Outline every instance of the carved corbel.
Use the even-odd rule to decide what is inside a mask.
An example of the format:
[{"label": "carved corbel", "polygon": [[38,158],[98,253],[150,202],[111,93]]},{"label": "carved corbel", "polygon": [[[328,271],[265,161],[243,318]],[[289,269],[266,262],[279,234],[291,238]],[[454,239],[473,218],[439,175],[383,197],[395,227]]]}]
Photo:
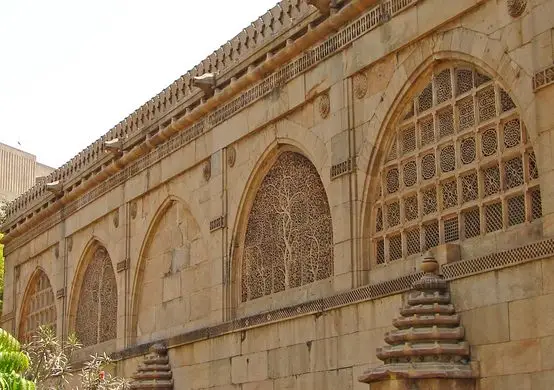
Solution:
[{"label": "carved corbel", "polygon": [[210,97],[214,95],[216,84],[216,75],[212,73],[205,73],[205,74],[193,78],[193,86],[200,88],[204,93],[205,97]]},{"label": "carved corbel", "polygon": [[336,0],[307,0],[307,3],[312,5],[318,9],[322,14],[328,14],[336,11],[337,9],[337,4]]},{"label": "carved corbel", "polygon": [[106,152],[114,154],[121,154],[123,151],[123,139],[117,138],[113,138],[115,139],[109,140],[104,142],[104,147],[106,151]]},{"label": "carved corbel", "polygon": [[57,181],[46,183],[46,190],[54,194],[58,195],[62,193],[63,191],[63,183],[59,180],[57,180]]}]

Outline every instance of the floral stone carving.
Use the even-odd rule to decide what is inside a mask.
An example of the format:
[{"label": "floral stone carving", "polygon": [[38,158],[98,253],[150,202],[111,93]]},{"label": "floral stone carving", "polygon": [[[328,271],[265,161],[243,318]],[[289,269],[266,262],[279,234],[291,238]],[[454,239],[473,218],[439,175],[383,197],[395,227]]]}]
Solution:
[{"label": "floral stone carving", "polygon": [[258,190],[249,216],[245,240],[242,264],[242,300],[246,301],[330,277],[333,269],[333,239],[331,217],[325,190],[316,169],[308,159],[299,153],[291,152],[283,152],[262,181]]},{"label": "floral stone carving", "polygon": [[117,308],[117,288],[115,275],[108,252],[102,247],[98,247],[94,252],[93,257],[87,267],[83,279],[80,292],[76,317],[75,331],[80,342],[85,346],[93,345],[116,338]]}]

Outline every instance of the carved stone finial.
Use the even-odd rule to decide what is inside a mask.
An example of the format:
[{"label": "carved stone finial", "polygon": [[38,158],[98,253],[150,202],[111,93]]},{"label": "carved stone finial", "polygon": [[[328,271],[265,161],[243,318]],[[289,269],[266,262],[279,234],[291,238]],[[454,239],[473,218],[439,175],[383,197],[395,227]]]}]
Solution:
[{"label": "carved stone finial", "polygon": [[214,95],[216,84],[216,78],[215,74],[211,73],[205,73],[205,74],[193,78],[193,85],[201,89],[206,97],[210,97]]},{"label": "carved stone finial", "polygon": [[409,389],[409,383],[420,380],[423,389],[430,385],[422,381],[436,380],[440,382],[440,389],[473,389],[477,375],[476,368],[470,364],[470,345],[464,340],[465,332],[460,323],[460,315],[455,312],[448,289],[448,282],[438,275],[439,263],[431,256],[425,256],[420,269],[425,273],[419,280],[413,283],[413,288],[408,298],[408,303],[400,312],[401,316],[393,320],[395,330],[385,334],[385,341],[388,345],[377,349],[377,357],[386,364],[366,371],[358,380],[365,383],[378,383],[387,383],[384,381],[408,381],[396,384],[398,389]]},{"label": "carved stone finial", "polygon": [[167,352],[167,347],[161,343],[156,343],[149,348],[149,355],[145,357],[144,362],[140,364],[136,371],[132,376],[131,389],[154,390],[170,390],[174,389],[171,367],[169,363],[169,358]]}]

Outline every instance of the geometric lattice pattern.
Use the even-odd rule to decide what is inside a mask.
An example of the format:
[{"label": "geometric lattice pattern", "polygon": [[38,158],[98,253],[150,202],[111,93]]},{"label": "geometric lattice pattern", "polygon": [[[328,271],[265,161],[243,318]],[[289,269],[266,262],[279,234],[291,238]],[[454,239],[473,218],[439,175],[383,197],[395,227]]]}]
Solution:
[{"label": "geometric lattice pattern", "polygon": [[98,247],[94,250],[93,257],[88,265],[84,275],[80,291],[77,309],[76,318],[75,330],[78,340],[85,346],[93,345],[116,338],[117,310],[117,288],[115,275],[110,258],[107,251],[104,247]]},{"label": "geometric lattice pattern", "polygon": [[373,196],[373,209],[372,240],[374,261],[379,264],[400,259],[426,250],[442,243],[457,242],[529,222],[541,217],[540,193],[535,155],[528,141],[525,128],[515,104],[507,92],[491,77],[471,66],[458,64],[440,67],[434,72],[429,81],[401,111],[400,119],[391,132],[385,159],[379,169],[380,177],[377,187],[387,189]]},{"label": "geometric lattice pattern", "polygon": [[284,152],[279,157],[262,182],[258,190],[249,215],[242,262],[242,301],[246,301],[330,277],[333,269],[333,241],[331,216],[325,190],[315,167],[307,158],[298,153]]},{"label": "geometric lattice pattern", "polygon": [[49,326],[56,332],[56,310],[54,293],[49,280],[46,274],[42,270],[38,270],[31,281],[22,309],[21,321],[19,329],[19,339],[24,342],[30,341],[33,334],[40,326]]}]

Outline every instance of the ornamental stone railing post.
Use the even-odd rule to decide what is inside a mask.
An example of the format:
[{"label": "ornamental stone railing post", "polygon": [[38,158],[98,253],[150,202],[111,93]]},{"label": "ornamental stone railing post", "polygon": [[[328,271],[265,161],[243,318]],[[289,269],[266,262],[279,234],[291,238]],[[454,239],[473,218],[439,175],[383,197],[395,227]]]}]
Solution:
[{"label": "ornamental stone railing post", "polygon": [[132,376],[131,389],[152,390],[173,390],[174,388],[171,367],[169,363],[169,358],[167,354],[167,347],[162,344],[155,344],[149,350],[150,354],[146,356],[143,364],[140,364],[137,370]]},{"label": "ornamental stone railing post", "polygon": [[423,277],[413,284],[413,291],[409,293],[408,304],[400,310],[401,316],[393,320],[395,330],[385,334],[385,341],[388,345],[377,349],[377,357],[384,362],[384,365],[368,370],[358,378],[360,382],[371,384],[371,390],[474,390],[478,371],[477,364],[470,362],[470,347],[465,338],[464,328],[460,324],[460,315],[456,313],[452,303],[447,282],[437,274],[439,267],[438,262],[432,257],[426,257],[422,264]]}]

